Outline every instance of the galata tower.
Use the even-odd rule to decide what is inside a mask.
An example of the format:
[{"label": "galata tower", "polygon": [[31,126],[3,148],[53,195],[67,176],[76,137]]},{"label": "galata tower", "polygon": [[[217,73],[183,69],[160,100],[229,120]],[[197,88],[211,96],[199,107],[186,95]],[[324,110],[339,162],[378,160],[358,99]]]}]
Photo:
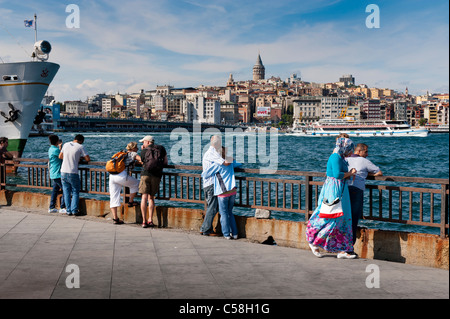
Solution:
[{"label": "galata tower", "polygon": [[265,68],[261,60],[260,54],[259,53],[257,59],[256,63],[253,68],[253,81],[263,80],[265,77]]}]

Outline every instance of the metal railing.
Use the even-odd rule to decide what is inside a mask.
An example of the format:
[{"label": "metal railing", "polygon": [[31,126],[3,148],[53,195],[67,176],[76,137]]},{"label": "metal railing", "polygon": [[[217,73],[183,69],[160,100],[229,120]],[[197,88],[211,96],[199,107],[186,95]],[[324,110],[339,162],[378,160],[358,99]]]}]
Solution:
[{"label": "metal railing", "polygon": [[[363,219],[368,220],[439,228],[439,233],[442,238],[448,236],[449,196],[449,179],[424,178],[392,176],[383,176],[379,177],[369,177],[365,199],[367,208]],[[236,169],[237,196],[235,206],[253,209],[259,208],[274,211],[302,214],[307,221],[316,207],[321,187],[325,178],[325,173],[293,171],[278,171],[273,175],[262,175],[258,169]],[[202,188],[201,166],[191,166],[169,165],[164,170],[159,192],[156,198],[161,200],[205,204]],[[2,190],[11,187],[41,189],[52,189],[52,183],[48,176],[47,160],[23,158],[5,162],[19,171],[19,175],[23,177],[21,182],[7,182],[5,170],[5,164],[1,164],[0,186]],[[108,183],[108,174],[105,169],[105,162],[91,162],[87,165],[80,165],[81,193],[109,196]],[[139,177],[139,170],[131,172],[135,177]],[[128,196],[124,191],[125,202]],[[24,175],[28,176],[25,182]]]}]

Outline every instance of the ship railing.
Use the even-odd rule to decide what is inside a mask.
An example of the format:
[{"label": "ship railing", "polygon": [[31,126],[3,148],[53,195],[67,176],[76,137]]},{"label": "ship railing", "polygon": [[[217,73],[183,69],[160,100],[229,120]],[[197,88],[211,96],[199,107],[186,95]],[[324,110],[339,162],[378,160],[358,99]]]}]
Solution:
[{"label": "ship railing", "polygon": [[[449,179],[394,176],[368,177],[365,196],[364,220],[370,221],[376,224],[393,223],[397,226],[406,225],[414,226],[414,232],[426,232],[438,233],[442,237],[448,236],[449,224]],[[314,172],[279,170],[273,174],[268,174],[257,169],[236,169],[236,182],[237,192],[235,206],[245,210],[262,209],[294,215],[294,220],[308,220],[316,209],[321,187],[325,179],[325,173]],[[206,205],[202,188],[201,166],[169,165],[164,170],[157,199],[167,201]],[[49,178],[47,159],[37,159],[21,158],[1,164],[0,190],[24,189],[49,192],[52,188],[52,182]],[[105,162],[90,162],[86,164],[80,164],[79,170],[81,182],[81,193],[109,196],[109,175],[105,169]],[[7,164],[17,170],[15,175],[6,174]],[[129,173],[139,179],[140,169],[138,168]],[[129,196],[128,191],[123,191],[124,202],[128,201]]]}]

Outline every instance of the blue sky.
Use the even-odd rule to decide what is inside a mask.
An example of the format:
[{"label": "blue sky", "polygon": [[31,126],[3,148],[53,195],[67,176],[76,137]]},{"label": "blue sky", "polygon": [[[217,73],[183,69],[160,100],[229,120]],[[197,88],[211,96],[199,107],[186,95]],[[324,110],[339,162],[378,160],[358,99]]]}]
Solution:
[{"label": "blue sky", "polygon": [[[59,101],[87,98],[96,93],[131,93],[153,89],[158,85],[168,84],[178,87],[205,85],[225,85],[230,72],[236,81],[252,79],[252,69],[259,51],[266,70],[266,77],[278,76],[285,80],[292,73],[298,73],[303,80],[311,82],[336,82],[343,74],[353,74],[357,84],[366,84],[370,87],[389,88],[403,92],[407,86],[411,94],[442,93],[449,92],[449,2],[445,0],[372,1],[340,0],[261,0],[257,1],[215,0],[133,0],[129,1],[105,0],[62,1],[0,0],[0,62],[15,62],[28,60],[34,41],[34,30],[24,27],[24,20],[33,18],[35,12],[38,17],[38,38],[50,41],[53,49],[49,60],[62,65],[49,90]],[[374,3],[380,8],[380,28],[366,28],[366,7]],[[66,19],[71,13],[66,11],[67,5],[73,3],[80,8],[80,28],[67,28]]]}]

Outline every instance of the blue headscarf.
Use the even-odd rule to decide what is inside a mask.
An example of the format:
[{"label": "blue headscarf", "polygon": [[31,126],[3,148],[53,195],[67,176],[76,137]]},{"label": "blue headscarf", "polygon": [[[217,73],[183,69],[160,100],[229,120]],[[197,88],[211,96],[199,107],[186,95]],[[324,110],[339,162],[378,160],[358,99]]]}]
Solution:
[{"label": "blue headscarf", "polygon": [[334,150],[334,152],[339,154],[341,157],[345,157],[347,155],[351,152],[353,152],[355,148],[354,144],[352,140],[348,138],[345,138],[341,137],[343,138],[338,138],[336,141],[336,146]]}]

